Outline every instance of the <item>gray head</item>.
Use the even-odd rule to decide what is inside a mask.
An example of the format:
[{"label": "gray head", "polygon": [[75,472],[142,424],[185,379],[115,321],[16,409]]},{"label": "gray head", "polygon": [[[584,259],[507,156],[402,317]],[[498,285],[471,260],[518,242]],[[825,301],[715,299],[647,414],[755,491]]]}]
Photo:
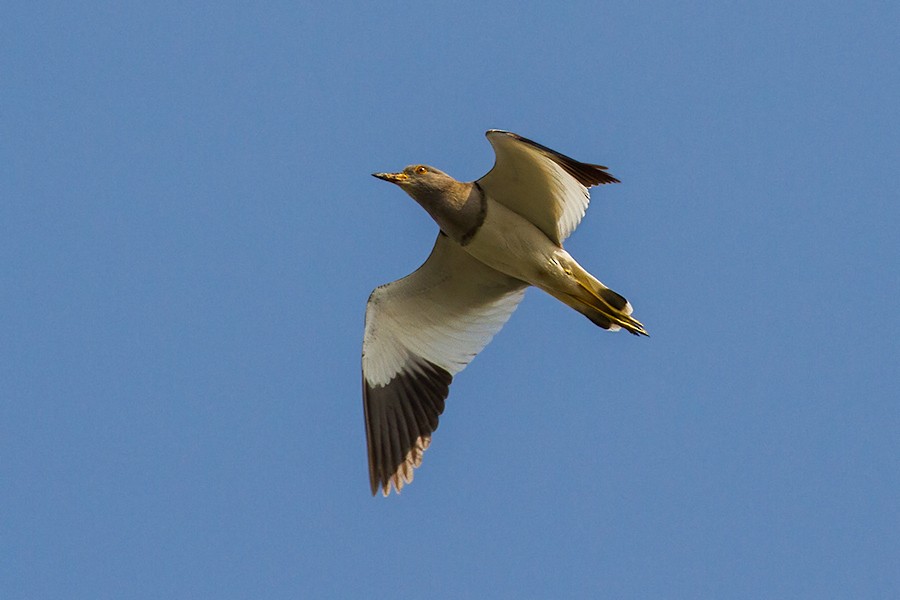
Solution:
[{"label": "gray head", "polygon": [[484,219],[484,207],[481,196],[474,184],[460,182],[443,172],[433,167],[425,165],[412,165],[397,173],[374,173],[373,176],[398,185],[422,206],[438,224],[444,232],[459,241],[475,231]]},{"label": "gray head", "polygon": [[421,202],[425,200],[453,192],[461,184],[450,176],[436,168],[426,165],[411,165],[397,173],[374,173],[373,176],[398,185],[412,197]]}]

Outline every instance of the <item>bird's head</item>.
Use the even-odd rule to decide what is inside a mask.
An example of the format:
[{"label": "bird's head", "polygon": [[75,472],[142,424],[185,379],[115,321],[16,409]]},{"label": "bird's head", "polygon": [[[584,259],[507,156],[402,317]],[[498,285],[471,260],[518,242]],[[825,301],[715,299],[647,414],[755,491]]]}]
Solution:
[{"label": "bird's head", "polygon": [[433,167],[426,165],[411,165],[397,173],[373,173],[374,177],[396,184],[414,198],[418,200],[443,194],[455,189],[460,183],[445,173]]}]

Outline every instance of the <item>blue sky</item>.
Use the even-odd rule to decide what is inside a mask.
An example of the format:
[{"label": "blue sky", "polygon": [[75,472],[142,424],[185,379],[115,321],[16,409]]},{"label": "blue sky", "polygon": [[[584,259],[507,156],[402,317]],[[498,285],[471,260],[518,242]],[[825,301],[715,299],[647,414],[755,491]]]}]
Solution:
[{"label": "blue sky", "polygon": [[[895,598],[900,596],[900,346],[900,245],[898,4],[890,2],[750,2],[709,3],[307,3],[8,3],[0,12],[0,538],[0,597],[18,598],[579,597],[604,598]],[[456,380],[439,429],[414,482],[399,497],[371,498],[368,492],[359,367],[365,301],[373,287],[408,274],[428,255],[437,227],[403,192],[368,175],[424,161],[468,181],[489,170],[494,156],[482,133],[491,127],[512,130],[583,161],[606,164],[623,183],[601,188],[567,248],[584,266],[631,301],[651,338],[606,333],[541,292],[532,289],[505,328]]]}]

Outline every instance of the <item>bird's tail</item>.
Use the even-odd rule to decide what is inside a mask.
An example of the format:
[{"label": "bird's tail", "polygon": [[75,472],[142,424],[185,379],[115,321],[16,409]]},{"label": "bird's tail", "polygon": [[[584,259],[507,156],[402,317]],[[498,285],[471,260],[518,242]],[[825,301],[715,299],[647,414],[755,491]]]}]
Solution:
[{"label": "bird's tail", "polygon": [[622,296],[604,285],[574,262],[566,269],[577,285],[569,293],[553,294],[561,300],[584,315],[594,323],[602,328],[613,331],[623,328],[635,335],[649,335],[640,322],[631,316],[633,309],[629,302]]}]

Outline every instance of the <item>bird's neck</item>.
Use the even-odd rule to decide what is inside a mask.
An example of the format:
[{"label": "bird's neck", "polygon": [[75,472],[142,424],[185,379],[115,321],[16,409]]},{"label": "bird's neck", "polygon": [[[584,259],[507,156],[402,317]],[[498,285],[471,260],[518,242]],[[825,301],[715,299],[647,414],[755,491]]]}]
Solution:
[{"label": "bird's neck", "polygon": [[417,194],[416,201],[426,210],[439,226],[442,231],[455,241],[463,245],[469,242],[484,221],[486,213],[486,200],[479,186],[475,183],[460,183],[448,189],[438,190]]}]

